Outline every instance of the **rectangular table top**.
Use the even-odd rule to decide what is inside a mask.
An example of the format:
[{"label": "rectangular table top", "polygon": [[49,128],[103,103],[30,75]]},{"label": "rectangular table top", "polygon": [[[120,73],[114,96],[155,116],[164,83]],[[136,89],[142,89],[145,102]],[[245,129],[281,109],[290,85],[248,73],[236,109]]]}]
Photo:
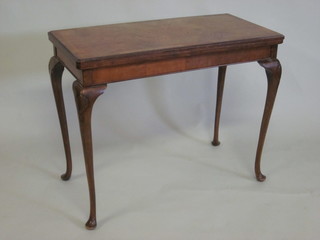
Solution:
[{"label": "rectangular table top", "polygon": [[75,62],[76,68],[82,70],[103,67],[116,66],[149,61],[192,56],[236,49],[241,49],[275,45],[282,43],[284,37],[283,35],[234,16],[229,14],[221,14],[217,15],[211,15],[146,21],[142,22],[125,23],[51,31],[48,34],[50,39],[56,48],[68,54],[70,59]]}]

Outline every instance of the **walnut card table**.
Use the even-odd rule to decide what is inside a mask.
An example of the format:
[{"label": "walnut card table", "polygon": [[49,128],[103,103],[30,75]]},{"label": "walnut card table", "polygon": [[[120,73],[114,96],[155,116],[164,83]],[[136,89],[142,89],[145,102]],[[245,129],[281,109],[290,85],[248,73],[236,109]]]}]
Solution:
[{"label": "walnut card table", "polygon": [[91,121],[92,108],[97,97],[101,95],[109,84],[115,82],[212,67],[219,67],[214,135],[212,145],[216,146],[220,144],[218,134],[225,76],[227,65],[256,61],[265,69],[268,82],[266,101],[261,126],[255,162],[255,173],[258,181],[264,181],[265,177],[260,170],[261,155],[272,110],[281,76],[281,66],[277,58],[277,46],[283,42],[284,36],[278,33],[228,14],[188,17],[88,27],[52,31],[47,34],[54,47],[54,54],[49,63],[49,70],[62,133],[66,158],[66,172],[61,176],[63,180],[67,180],[71,177],[72,164],[66,116],[62,92],[61,81],[63,71],[66,67],[77,80],[73,83],[73,88],[79,121],[90,197],[90,215],[85,227],[93,230],[97,225],[96,212]]}]

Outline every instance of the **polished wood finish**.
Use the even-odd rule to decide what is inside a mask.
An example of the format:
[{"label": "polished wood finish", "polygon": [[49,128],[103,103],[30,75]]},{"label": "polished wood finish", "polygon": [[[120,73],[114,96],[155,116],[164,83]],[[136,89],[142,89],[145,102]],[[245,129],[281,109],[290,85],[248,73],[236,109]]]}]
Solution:
[{"label": "polished wood finish", "polygon": [[72,163],[70,146],[66,115],[63,97],[62,87],[61,85],[62,75],[64,70],[64,66],[63,65],[56,56],[54,56],[50,59],[49,66],[49,70],[54,96],[60,124],[63,140],[65,152],[66,160],[66,172],[60,176],[64,180],[69,180],[71,176],[72,168]]},{"label": "polished wood finish", "polygon": [[89,219],[86,224],[87,229],[94,229],[96,226],[96,207],[95,190],[94,177],[93,154],[92,138],[91,127],[91,117],[93,105],[97,98],[99,96],[105,91],[106,85],[95,86],[84,88],[77,79],[73,84],[73,88],[75,100],[77,107],[80,129],[82,141],[85,163],[87,177],[89,189],[90,201],[90,214]]},{"label": "polished wood finish", "polygon": [[260,169],[262,151],[271,114],[281,74],[281,68],[280,63],[277,59],[277,46],[283,42],[284,36],[280,34],[229,14],[201,16],[108,25],[52,31],[48,33],[50,39],[54,46],[54,56],[50,61],[49,67],[63,138],[67,161],[67,172],[61,177],[66,180],[70,178],[71,172],[71,159],[69,139],[61,86],[61,78],[64,67],[70,71],[76,79],[73,85],[74,94],[77,107],[89,188],[90,200],[90,215],[86,227],[92,230],[96,225],[96,207],[91,125],[91,116],[94,103],[98,96],[102,94],[109,83],[159,75],[219,66],[214,134],[212,145],[219,145],[219,129],[224,83],[227,65],[256,61],[266,70],[268,82],[268,88],[265,108],[261,126],[255,165],[256,179],[262,182],[265,178]]},{"label": "polished wood finish", "polygon": [[222,65],[253,61],[270,57],[270,46],[275,46],[283,42],[283,35],[228,14],[194,17],[189,17],[141,22],[97,26],[53,31],[49,32],[49,38],[57,49],[57,55],[71,72],[84,86],[88,86],[145,77]]},{"label": "polished wood finish", "polygon": [[268,83],[267,96],[262,120],[260,132],[258,144],[256,155],[255,166],[255,171],[257,180],[262,182],[267,178],[262,174],[260,169],[261,161],[261,157],[265,139],[270,119],[278,88],[280,81],[282,69],[279,60],[275,59],[264,59],[257,62],[265,69],[267,77]]},{"label": "polished wood finish", "polygon": [[257,59],[262,59],[267,58],[270,54],[270,47],[261,47],[259,48],[234,50],[230,52],[219,52],[210,54],[198,55],[187,57],[174,59],[154,61],[144,63],[128,65],[122,65],[115,67],[111,67],[95,69],[91,74],[91,84],[100,84],[105,82],[109,83],[133,79],[154,76],[191,70],[206,68],[215,66],[233,64],[234,61],[238,63],[254,61]]},{"label": "polished wood finish", "polygon": [[225,78],[227,66],[221,66],[220,68],[219,66],[218,77],[217,89],[216,106],[215,120],[214,129],[214,137],[212,143],[213,146],[217,146],[220,145],[219,136],[219,130],[220,118],[222,103],[223,94]]},{"label": "polished wood finish", "polygon": [[281,43],[283,37],[282,35],[239,18],[228,14],[221,14],[219,15],[213,15],[193,17],[188,17],[160,20],[131,23],[126,23],[53,31],[49,33],[50,40],[60,49],[64,50],[69,53],[70,58],[75,60],[75,67],[81,70],[115,66],[129,64],[135,64],[153,60],[165,60],[198,55],[199,54],[208,54],[213,52],[246,48],[253,48]]}]

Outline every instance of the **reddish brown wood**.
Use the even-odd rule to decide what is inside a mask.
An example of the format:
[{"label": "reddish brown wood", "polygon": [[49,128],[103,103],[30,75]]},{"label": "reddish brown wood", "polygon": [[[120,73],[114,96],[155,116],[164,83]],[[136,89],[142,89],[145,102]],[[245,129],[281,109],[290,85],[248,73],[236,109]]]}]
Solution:
[{"label": "reddish brown wood", "polygon": [[[206,68],[215,66],[231,64],[235,62],[239,63],[246,62],[255,61],[259,59],[269,58],[270,54],[270,47],[259,47],[261,48],[243,49],[234,50],[227,52],[220,52],[198,56],[198,55],[188,57],[157,61],[153,61],[137,64],[124,65],[112,67],[107,67],[84,71],[87,72],[92,71],[92,77],[90,80],[90,84],[99,84],[107,82],[109,83],[133,79],[172,73],[180,72],[188,70],[192,70]],[[85,78],[84,85],[88,84],[88,78]]]},{"label": "reddish brown wood", "polygon": [[261,172],[260,166],[261,164],[261,157],[263,148],[268,127],[272,111],[281,77],[281,65],[278,59],[268,59],[257,61],[265,69],[267,77],[268,83],[267,95],[266,100],[264,112],[262,120],[259,138],[257,150],[256,154],[255,167],[255,171],[257,180],[263,182],[266,178]]},{"label": "reddish brown wood", "polygon": [[108,83],[158,75],[219,66],[218,87],[213,145],[219,145],[219,126],[225,74],[227,65],[248,62],[257,61],[266,69],[268,80],[268,90],[265,110],[262,122],[256,158],[255,169],[257,179],[262,182],[265,178],[260,171],[261,154],[281,72],[280,63],[276,60],[277,54],[277,46],[283,42],[284,36],[273,31],[228,14],[158,20],[71,29],[53,31],[49,32],[49,37],[55,48],[55,55],[50,62],[50,70],[67,157],[67,172],[63,178],[68,179],[71,173],[71,157],[66,125],[66,120],[61,88],[61,77],[64,65],[77,79],[73,86],[78,112],[90,197],[90,215],[86,227],[92,230],[96,225],[96,212],[92,147],[91,124],[92,107],[96,99],[103,91]]},{"label": "reddish brown wood", "polygon": [[57,57],[53,56],[50,60],[49,65],[49,71],[54,95],[58,114],[60,124],[63,140],[65,152],[66,160],[66,172],[60,176],[64,180],[69,180],[71,176],[72,168],[72,163],[70,146],[69,139],[67,123],[67,119],[66,116],[62,90],[61,83],[62,76],[64,68],[63,64],[59,61]]},{"label": "reddish brown wood", "polygon": [[94,229],[97,223],[96,218],[96,205],[95,190],[94,177],[93,154],[92,138],[91,127],[91,117],[93,105],[99,95],[100,96],[105,91],[106,85],[93,86],[88,88],[84,88],[79,81],[75,80],[73,84],[74,97],[76,102],[79,121],[81,136],[82,140],[85,163],[86,168],[87,178],[89,188],[90,204],[90,213],[89,218],[86,224],[87,229]]},{"label": "reddish brown wood", "polygon": [[50,40],[56,45],[58,50],[63,49],[70,53],[69,57],[75,60],[75,65],[79,69],[85,69],[115,66],[127,64],[135,64],[152,60],[158,60],[191,56],[235,49],[248,48],[275,45],[281,43],[283,39],[282,35],[229,14],[220,14],[218,15],[198,16],[130,23],[126,23],[53,31],[49,33]]},{"label": "reddish brown wood", "polygon": [[220,118],[221,110],[223,95],[224,86],[226,71],[227,66],[221,66],[220,68],[219,66],[218,79],[217,89],[216,106],[215,120],[214,131],[214,137],[212,143],[213,146],[217,146],[220,145],[219,136],[219,130]]}]

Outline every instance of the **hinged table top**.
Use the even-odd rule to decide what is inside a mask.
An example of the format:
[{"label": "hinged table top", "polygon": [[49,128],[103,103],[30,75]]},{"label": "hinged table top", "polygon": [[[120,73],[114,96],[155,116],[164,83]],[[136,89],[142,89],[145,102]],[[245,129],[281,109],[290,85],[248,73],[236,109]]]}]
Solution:
[{"label": "hinged table top", "polygon": [[186,17],[169,19],[107,25],[60,30],[53,31],[49,32],[49,38],[57,49],[66,53],[71,60],[75,62],[76,68],[83,70],[88,69],[111,66],[122,65],[153,60],[158,60],[190,56],[229,50],[275,45],[282,43],[284,36],[278,33],[252,23],[229,14],[220,14],[218,15],[212,15],[192,17]]}]

